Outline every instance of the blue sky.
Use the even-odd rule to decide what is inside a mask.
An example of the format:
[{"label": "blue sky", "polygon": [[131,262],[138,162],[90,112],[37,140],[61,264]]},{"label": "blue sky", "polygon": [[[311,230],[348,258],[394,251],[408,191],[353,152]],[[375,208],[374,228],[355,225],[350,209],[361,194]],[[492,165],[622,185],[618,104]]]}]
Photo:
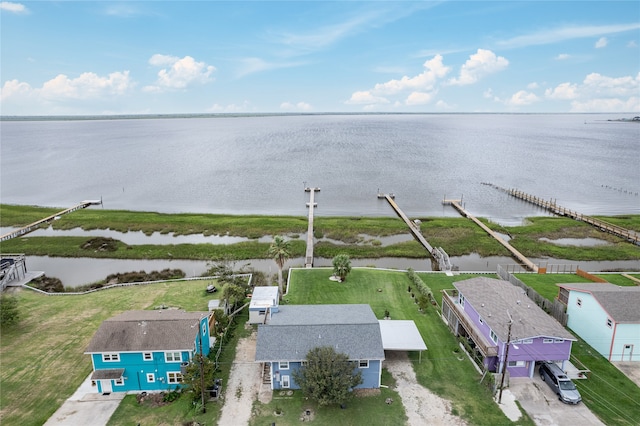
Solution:
[{"label": "blue sky", "polygon": [[256,1],[136,1],[122,2],[64,1],[0,2],[1,46],[1,115],[163,114],[168,113],[357,112],[640,112],[640,3],[636,1],[444,1],[440,2],[376,1]]}]

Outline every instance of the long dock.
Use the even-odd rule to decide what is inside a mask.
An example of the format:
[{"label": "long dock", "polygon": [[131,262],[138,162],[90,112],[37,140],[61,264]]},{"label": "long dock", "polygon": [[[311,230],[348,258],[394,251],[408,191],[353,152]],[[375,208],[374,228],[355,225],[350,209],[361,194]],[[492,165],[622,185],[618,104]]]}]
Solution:
[{"label": "long dock", "polygon": [[45,223],[50,223],[63,215],[74,212],[78,210],[86,208],[92,205],[101,205],[103,200],[86,200],[74,206],[32,223],[23,227],[0,236],[0,242],[24,235],[33,231]]},{"label": "long dock", "polygon": [[426,248],[429,253],[437,262],[440,270],[447,272],[452,270],[452,265],[448,255],[441,247],[433,248],[422,234],[419,227],[412,221],[408,217],[400,208],[394,200],[394,194],[382,194],[378,193],[378,198],[385,198],[387,201],[401,219],[406,223],[414,237],[418,242]]},{"label": "long dock", "polygon": [[515,189],[507,189],[489,184],[495,188],[504,191],[512,196],[528,202],[544,209],[558,215],[568,217],[578,221],[584,222],[598,228],[602,231],[612,234],[625,239],[630,242],[636,245],[640,245],[640,234],[630,230],[607,222],[557,205],[555,200],[546,200]]},{"label": "long dock", "polygon": [[305,260],[305,268],[312,268],[314,259],[314,224],[313,226],[314,218],[314,210],[317,206],[314,200],[315,196],[315,192],[319,192],[321,188],[317,188],[306,187],[305,192],[310,192],[310,201],[306,204],[309,209],[308,220],[307,242]]},{"label": "long dock", "polygon": [[538,273],[540,268],[532,262],[526,257],[484,224],[479,220],[464,209],[461,205],[459,200],[448,200],[446,199],[442,201],[444,205],[451,205],[465,217],[470,219],[496,240],[508,250],[512,253],[512,255],[520,261],[526,267],[534,272]]}]

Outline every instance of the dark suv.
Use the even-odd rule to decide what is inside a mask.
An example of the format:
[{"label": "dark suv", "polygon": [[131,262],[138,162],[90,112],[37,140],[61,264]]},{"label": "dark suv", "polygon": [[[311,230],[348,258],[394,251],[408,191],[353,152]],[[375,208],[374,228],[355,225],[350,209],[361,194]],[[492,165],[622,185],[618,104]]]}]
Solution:
[{"label": "dark suv", "polygon": [[576,388],[574,384],[556,364],[548,362],[545,362],[540,365],[539,372],[542,380],[546,382],[559,397],[560,400],[566,403],[575,404],[579,403],[582,400],[579,392]]}]

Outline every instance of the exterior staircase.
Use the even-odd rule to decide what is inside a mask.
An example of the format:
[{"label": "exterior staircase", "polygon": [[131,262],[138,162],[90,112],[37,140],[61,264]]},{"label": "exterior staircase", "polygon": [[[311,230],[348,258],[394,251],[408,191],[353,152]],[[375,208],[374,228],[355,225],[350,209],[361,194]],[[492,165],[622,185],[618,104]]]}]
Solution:
[{"label": "exterior staircase", "polygon": [[264,363],[262,376],[263,384],[271,386],[271,374],[270,363]]}]

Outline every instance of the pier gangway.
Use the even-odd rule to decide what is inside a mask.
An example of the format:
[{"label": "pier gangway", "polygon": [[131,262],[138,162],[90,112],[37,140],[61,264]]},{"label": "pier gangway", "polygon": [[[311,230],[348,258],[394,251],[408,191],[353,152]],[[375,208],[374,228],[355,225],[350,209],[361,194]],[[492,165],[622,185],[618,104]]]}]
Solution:
[{"label": "pier gangway", "polygon": [[306,247],[305,264],[305,268],[312,268],[314,259],[314,211],[318,204],[314,201],[315,197],[315,192],[319,192],[321,188],[313,187],[305,187],[305,192],[310,192],[310,201],[306,204],[309,209],[308,220],[307,243]]},{"label": "pier gangway", "polygon": [[39,228],[42,224],[49,223],[60,218],[60,216],[77,211],[78,210],[86,208],[93,205],[101,205],[103,200],[85,200],[74,206],[49,216],[25,226],[7,233],[0,236],[0,242],[21,236],[29,233]]}]

